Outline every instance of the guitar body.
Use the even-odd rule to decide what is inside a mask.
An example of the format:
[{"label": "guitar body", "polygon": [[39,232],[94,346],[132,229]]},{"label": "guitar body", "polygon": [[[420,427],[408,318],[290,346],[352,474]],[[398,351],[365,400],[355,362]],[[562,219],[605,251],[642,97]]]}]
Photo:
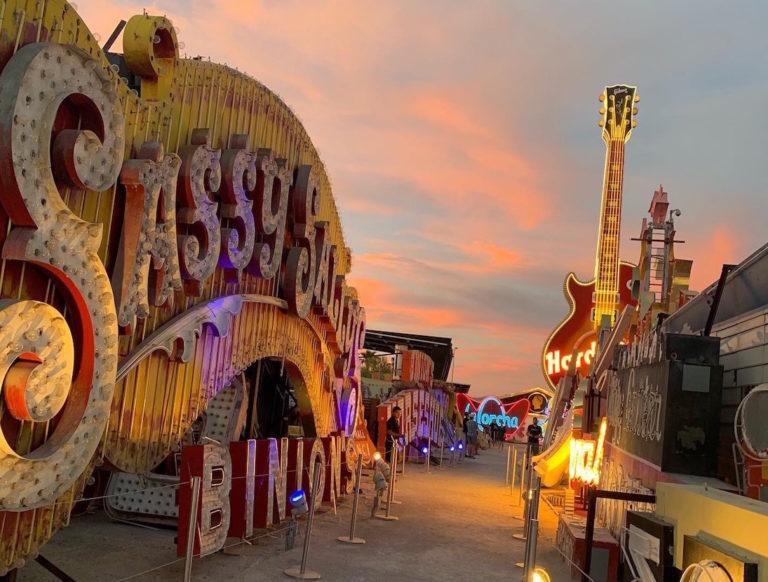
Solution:
[{"label": "guitar body", "polygon": [[[542,356],[543,373],[553,388],[556,388],[559,381],[567,372],[570,367],[572,356],[575,349],[578,369],[586,376],[595,353],[597,335],[593,318],[595,283],[594,279],[587,282],[580,281],[573,273],[569,273],[564,282],[564,294],[570,307],[570,312],[550,336],[545,345]],[[632,298],[631,285],[633,274],[633,265],[621,261],[619,268],[619,281],[617,314],[621,313],[625,306],[637,304]]]}]

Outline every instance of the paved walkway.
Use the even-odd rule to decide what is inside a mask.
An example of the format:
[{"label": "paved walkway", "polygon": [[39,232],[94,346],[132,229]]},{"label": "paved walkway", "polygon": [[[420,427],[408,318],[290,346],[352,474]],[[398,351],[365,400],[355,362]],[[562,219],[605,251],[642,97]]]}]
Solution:
[{"label": "paved walkway", "polygon": [[[512,538],[513,533],[520,531],[521,522],[513,517],[521,514],[522,506],[515,506],[508,489],[504,486],[505,452],[496,450],[483,452],[475,459],[467,459],[455,467],[433,467],[428,475],[422,465],[407,465],[405,475],[398,483],[396,498],[402,501],[393,511],[401,520],[392,522],[369,519],[371,496],[370,478],[366,479],[357,534],[368,541],[364,546],[352,546],[335,542],[336,537],[348,533],[351,499],[339,507],[338,516],[329,510],[319,516],[313,532],[309,568],[320,572],[327,581],[381,581],[393,579],[418,581],[519,580],[522,572],[513,565],[522,559],[525,544]],[[44,548],[42,554],[79,582],[119,580],[175,560],[174,531],[150,530],[108,521],[100,514],[77,519]],[[282,569],[300,563],[302,537],[297,537],[295,549],[285,552],[282,535],[277,534],[260,539],[254,546],[241,545],[230,551],[241,555],[216,554],[194,562],[193,579],[197,581],[241,580],[258,581],[290,579],[282,575]],[[570,580],[567,569],[554,548],[555,518],[546,505],[541,504],[542,532],[539,542],[538,562],[550,572],[553,582]],[[132,580],[182,580],[183,562],[176,562]],[[19,573],[22,582],[56,580],[36,564],[31,564]]]}]

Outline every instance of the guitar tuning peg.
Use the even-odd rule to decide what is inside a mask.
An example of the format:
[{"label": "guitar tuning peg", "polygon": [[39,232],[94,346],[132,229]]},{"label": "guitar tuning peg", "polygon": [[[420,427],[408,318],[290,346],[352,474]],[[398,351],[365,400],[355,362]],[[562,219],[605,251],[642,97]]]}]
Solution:
[{"label": "guitar tuning peg", "polygon": [[603,93],[601,93],[599,97],[599,101],[602,102],[605,100],[605,94]]},{"label": "guitar tuning peg", "polygon": [[635,95],[634,98],[634,102],[637,103],[638,103],[640,99],[639,95]]},{"label": "guitar tuning peg", "polygon": [[633,118],[631,125],[632,129],[633,128],[637,126],[637,120],[634,120]]},{"label": "guitar tuning peg", "polygon": [[632,113],[633,115],[637,115],[638,113],[638,109],[639,108],[635,107],[632,109]]},{"label": "guitar tuning peg", "polygon": [[599,112],[601,115],[605,114],[606,110],[604,107],[601,107],[599,110]]}]

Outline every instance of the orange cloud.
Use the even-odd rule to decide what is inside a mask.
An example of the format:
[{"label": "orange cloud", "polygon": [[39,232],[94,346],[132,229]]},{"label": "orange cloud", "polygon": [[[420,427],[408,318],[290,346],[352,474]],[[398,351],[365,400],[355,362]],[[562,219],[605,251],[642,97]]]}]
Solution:
[{"label": "orange cloud", "polygon": [[443,131],[479,137],[488,135],[487,129],[478,124],[469,114],[470,109],[437,95],[430,91],[406,96],[404,111],[417,118],[427,121]]},{"label": "orange cloud", "polygon": [[696,290],[701,291],[719,278],[723,264],[735,264],[743,260],[745,252],[742,250],[744,246],[741,237],[732,229],[723,225],[716,225],[712,231],[709,239],[699,243],[702,248],[690,247],[685,249],[685,257],[689,255],[695,257],[692,272],[692,282],[691,287]]},{"label": "orange cloud", "polygon": [[432,307],[421,305],[414,305],[394,286],[382,280],[358,277],[350,277],[352,285],[358,290],[358,295],[365,306],[368,325],[372,327],[376,322],[383,323],[391,329],[395,325],[400,330],[415,332],[419,330],[444,328],[459,325],[462,320],[462,315],[458,310],[442,307]]}]

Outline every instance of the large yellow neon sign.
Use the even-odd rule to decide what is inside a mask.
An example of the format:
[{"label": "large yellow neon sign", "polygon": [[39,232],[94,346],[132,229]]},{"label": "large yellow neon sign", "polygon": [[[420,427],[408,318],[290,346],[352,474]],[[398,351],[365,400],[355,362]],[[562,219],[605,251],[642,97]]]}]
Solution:
[{"label": "large yellow neon sign", "polygon": [[605,435],[607,430],[607,418],[602,418],[597,441],[580,439],[571,439],[570,446],[570,451],[569,474],[570,480],[577,480],[586,485],[595,486],[599,484],[603,456]]}]

